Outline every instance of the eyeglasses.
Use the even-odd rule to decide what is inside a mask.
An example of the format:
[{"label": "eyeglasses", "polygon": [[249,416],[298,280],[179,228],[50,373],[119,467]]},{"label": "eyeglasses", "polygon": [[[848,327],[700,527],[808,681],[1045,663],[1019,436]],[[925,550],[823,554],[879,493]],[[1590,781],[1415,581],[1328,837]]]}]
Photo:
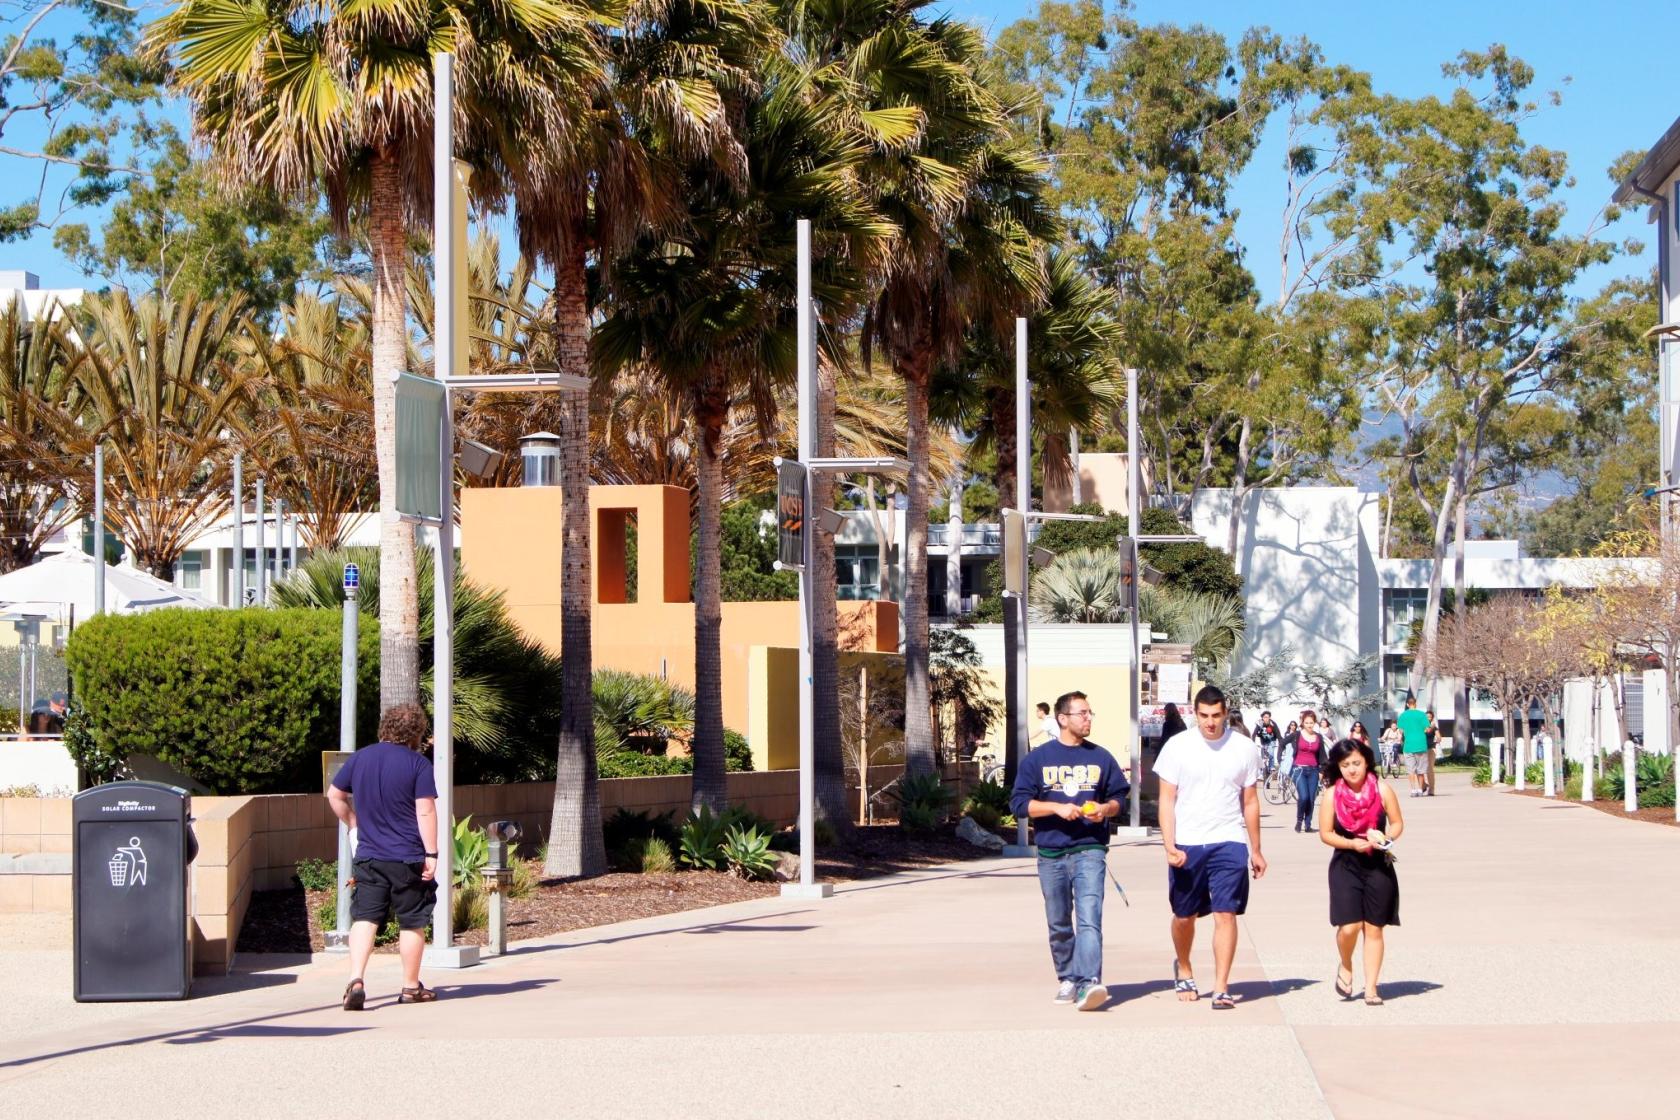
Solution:
[{"label": "eyeglasses", "polygon": [[1067,718],[1074,719],[1083,717],[1088,718],[1094,717],[1094,710],[1086,710],[1070,711],[1063,713]]}]

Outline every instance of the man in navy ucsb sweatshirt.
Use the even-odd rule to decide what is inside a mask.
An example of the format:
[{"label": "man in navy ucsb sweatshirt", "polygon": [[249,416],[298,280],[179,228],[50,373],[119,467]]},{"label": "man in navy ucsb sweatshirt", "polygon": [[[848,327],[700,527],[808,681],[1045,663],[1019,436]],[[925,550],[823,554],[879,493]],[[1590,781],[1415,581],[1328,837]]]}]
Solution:
[{"label": "man in navy ucsb sweatshirt", "polygon": [[1102,983],[1102,911],[1110,819],[1116,816],[1131,787],[1124,773],[1110,752],[1087,739],[1094,716],[1085,693],[1074,691],[1058,697],[1053,708],[1060,735],[1032,750],[1020,765],[1010,801],[1013,814],[1033,820],[1038,857],[1037,868],[1045,906],[1051,953],[1059,984],[1054,1002],[1073,1004],[1081,1011],[1097,1010],[1108,1000]]}]

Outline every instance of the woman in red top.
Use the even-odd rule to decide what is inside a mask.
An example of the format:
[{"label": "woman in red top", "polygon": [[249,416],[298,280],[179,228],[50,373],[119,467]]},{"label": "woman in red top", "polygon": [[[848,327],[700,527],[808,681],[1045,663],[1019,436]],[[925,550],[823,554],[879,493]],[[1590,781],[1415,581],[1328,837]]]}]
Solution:
[{"label": "woman in red top", "polygon": [[1300,712],[1300,727],[1284,739],[1285,756],[1290,762],[1297,798],[1295,832],[1308,833],[1313,831],[1313,808],[1319,789],[1320,769],[1327,755],[1328,745],[1319,730],[1315,711],[1308,709]]}]

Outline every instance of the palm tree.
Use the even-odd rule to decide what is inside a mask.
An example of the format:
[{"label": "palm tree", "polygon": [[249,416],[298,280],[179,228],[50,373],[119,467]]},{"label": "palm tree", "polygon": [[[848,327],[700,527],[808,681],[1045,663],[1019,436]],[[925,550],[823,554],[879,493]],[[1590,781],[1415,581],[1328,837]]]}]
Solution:
[{"label": "palm tree", "polygon": [[830,312],[843,318],[854,311],[864,268],[891,232],[867,210],[849,176],[863,150],[842,126],[836,104],[816,89],[809,74],[772,55],[758,90],[736,101],[748,177],[740,182],[710,159],[692,160],[685,169],[686,215],[670,232],[643,237],[612,268],[610,314],[593,336],[598,369],[608,377],[637,362],[657,370],[668,395],[686,400],[693,417],[698,523],[696,590],[696,674],[694,804],[719,809],[725,804],[721,654],[721,539],[724,438],[732,409],[751,408],[765,433],[772,429],[776,387],[791,382],[796,370],[795,218],[809,216],[827,244],[814,275],[816,293]]},{"label": "palm tree", "polygon": [[[764,52],[766,28],[756,7],[736,0],[630,0],[613,26],[595,25],[587,32],[588,65],[572,78],[573,108],[563,143],[531,145],[533,173],[508,182],[514,196],[522,251],[554,267],[554,287],[542,309],[529,352],[534,366],[579,375],[589,374],[589,264],[592,254],[603,269],[644,230],[664,226],[681,210],[682,193],[672,164],[705,153],[740,175],[745,166],[724,109],[725,92],[748,86]],[[556,876],[598,875],[608,867],[601,836],[591,700],[592,641],[590,612],[589,409],[587,394],[566,393],[554,429],[561,438],[562,538],[562,654],[564,703],[547,873]]]},{"label": "palm tree", "polygon": [[43,409],[39,416],[65,455],[89,455],[95,437],[107,445],[107,517],[138,562],[162,579],[171,579],[179,556],[230,506],[228,437],[240,438],[253,377],[240,361],[239,349],[259,328],[245,316],[242,296],[218,302],[189,297],[170,302],[151,295],[135,303],[124,289],[108,296],[87,296],[81,307],[85,343],[77,344],[66,321],[53,324],[61,345],[73,354],[70,370],[85,400],[84,406]]},{"label": "palm tree", "polygon": [[[1100,425],[1119,397],[1122,370],[1119,356],[1120,326],[1108,313],[1111,298],[1083,268],[1077,255],[1051,247],[1047,255],[1046,289],[1028,314],[1028,374],[1031,385],[1034,428],[1043,434],[1045,485],[1064,480],[1069,467],[1067,433],[1072,429],[1090,430]],[[1002,500],[1012,505],[1016,486],[1015,405],[1015,356],[1011,338],[997,334],[989,320],[982,320],[967,336],[961,356],[938,369],[931,399],[935,414],[975,435],[975,450],[995,449],[996,466],[992,480]]]},{"label": "palm tree", "polygon": [[407,343],[404,275],[410,225],[425,225],[431,202],[432,56],[452,51],[457,59],[456,135],[476,166],[475,189],[491,203],[540,179],[545,163],[527,157],[566,146],[577,85],[590,77],[593,10],[570,0],[512,0],[490,5],[464,0],[377,0],[309,5],[243,3],[239,0],[185,0],[146,32],[147,51],[155,58],[173,60],[172,86],[193,102],[196,131],[210,143],[223,174],[236,185],[262,185],[294,197],[319,187],[341,232],[353,213],[366,215],[372,253],[372,393],[381,523],[381,703],[384,708],[419,698],[418,608],[412,527],[396,511],[394,375],[406,367]]},{"label": "palm tree", "polygon": [[906,387],[910,473],[907,486],[904,610],[906,674],[906,767],[911,773],[933,771],[936,763],[930,707],[926,542],[930,484],[927,448],[932,377],[937,363],[954,355],[971,318],[990,319],[1001,334],[1018,309],[1028,306],[1044,286],[1038,247],[1054,228],[1043,194],[1045,164],[1038,154],[1007,135],[1005,108],[982,83],[984,48],[974,28],[939,20],[926,24],[906,15],[901,41],[905,60],[882,95],[919,108],[923,121],[921,141],[914,151],[887,153],[869,168],[882,210],[902,231],[890,265],[869,308],[863,334],[867,347],[884,349]]},{"label": "palm tree", "polygon": [[310,552],[336,550],[374,497],[377,469],[374,454],[369,335],[365,322],[343,313],[340,299],[302,295],[281,309],[279,338],[254,337],[246,363],[259,374],[248,421],[249,441],[246,450],[275,481],[275,489],[297,513]]},{"label": "palm tree", "polygon": [[49,416],[61,416],[71,430],[78,428],[86,398],[69,368],[75,351],[65,348],[64,337],[50,326],[65,313],[56,303],[48,303],[32,321],[19,296],[0,312],[0,435],[4,436],[6,454],[0,457],[0,572],[9,572],[33,563],[43,545],[75,519],[83,511],[80,496],[92,481],[87,440],[66,444],[57,439],[62,427],[50,422]]}]

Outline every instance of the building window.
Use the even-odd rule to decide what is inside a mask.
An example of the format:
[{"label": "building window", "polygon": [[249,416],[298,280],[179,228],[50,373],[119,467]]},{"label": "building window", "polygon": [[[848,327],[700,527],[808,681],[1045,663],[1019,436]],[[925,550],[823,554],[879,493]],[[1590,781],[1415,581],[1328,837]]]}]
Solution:
[{"label": "building window", "polygon": [[183,589],[197,591],[202,589],[202,572],[206,562],[206,553],[202,551],[188,551],[183,553],[179,562],[180,585]]},{"label": "building window", "polygon": [[835,545],[837,598],[843,600],[875,600],[880,598],[880,578],[878,550],[875,544],[859,545]]},{"label": "building window", "polygon": [[1422,623],[1427,603],[1428,589],[1394,589],[1385,592],[1385,628],[1384,643],[1390,647],[1404,647],[1409,640],[1414,627]]}]

